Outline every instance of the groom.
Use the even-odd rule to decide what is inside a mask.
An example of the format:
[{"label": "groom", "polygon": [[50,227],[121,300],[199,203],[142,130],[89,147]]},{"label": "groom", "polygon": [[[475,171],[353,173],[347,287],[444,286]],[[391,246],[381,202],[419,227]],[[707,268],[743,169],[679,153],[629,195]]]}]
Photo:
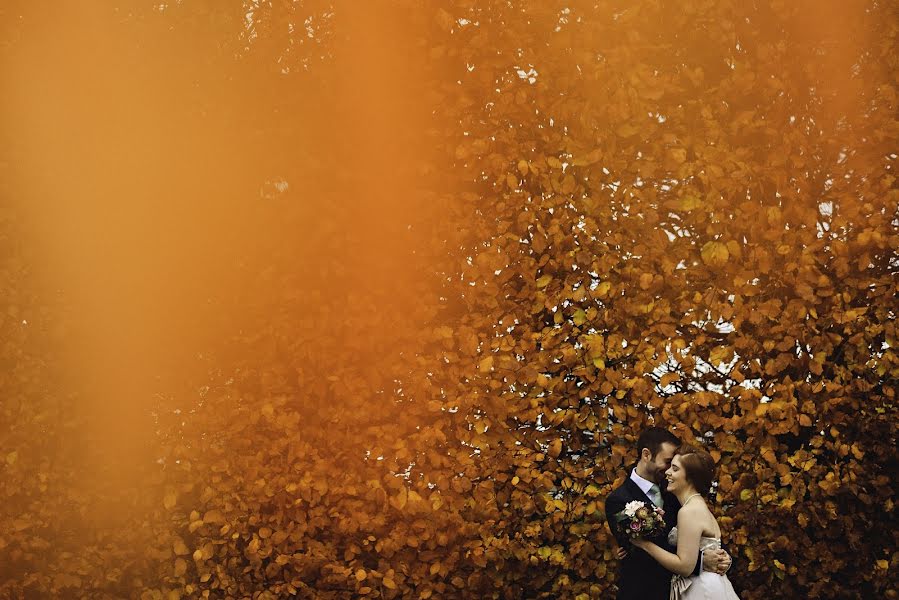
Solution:
[{"label": "groom", "polygon": [[[663,508],[666,527],[665,536],[677,523],[677,514],[681,506],[674,495],[667,492],[664,474],[680,445],[679,439],[666,430],[655,427],[646,430],[639,436],[637,444],[639,455],[638,461],[626,480],[608,496],[605,506],[605,513],[610,530],[618,542],[620,563],[617,600],[668,600],[670,592],[671,573],[664,569],[647,553],[630,545],[625,532],[619,530],[618,523],[614,516],[622,511],[627,503],[636,500],[653,503]],[[701,553],[694,574],[699,574],[701,569],[724,574],[730,565],[730,557],[723,549],[718,551]],[[655,540],[672,551],[666,540]]]}]

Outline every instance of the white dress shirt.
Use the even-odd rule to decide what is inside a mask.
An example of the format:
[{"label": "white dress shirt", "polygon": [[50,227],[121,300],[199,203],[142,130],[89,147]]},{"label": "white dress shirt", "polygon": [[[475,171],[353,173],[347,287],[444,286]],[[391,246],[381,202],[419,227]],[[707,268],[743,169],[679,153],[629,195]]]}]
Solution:
[{"label": "white dress shirt", "polygon": [[637,473],[636,468],[631,471],[630,479],[634,481],[643,492],[649,497],[649,491],[652,486],[657,484],[646,479],[641,476]]}]

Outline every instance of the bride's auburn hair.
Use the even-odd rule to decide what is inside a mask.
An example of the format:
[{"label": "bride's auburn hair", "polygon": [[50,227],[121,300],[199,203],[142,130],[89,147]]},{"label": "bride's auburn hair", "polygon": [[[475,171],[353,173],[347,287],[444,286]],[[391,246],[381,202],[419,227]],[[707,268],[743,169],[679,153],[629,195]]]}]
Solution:
[{"label": "bride's auburn hair", "polygon": [[686,479],[696,490],[704,495],[710,493],[715,474],[715,465],[714,460],[709,453],[702,449],[689,446],[682,446],[677,453],[682,469],[684,470]]}]

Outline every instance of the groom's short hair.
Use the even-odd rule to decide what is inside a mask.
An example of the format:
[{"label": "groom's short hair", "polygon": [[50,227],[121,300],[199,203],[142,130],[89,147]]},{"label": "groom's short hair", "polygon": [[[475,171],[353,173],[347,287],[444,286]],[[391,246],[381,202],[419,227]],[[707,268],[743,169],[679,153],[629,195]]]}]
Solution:
[{"label": "groom's short hair", "polygon": [[663,444],[668,443],[672,444],[676,447],[680,446],[681,442],[677,437],[667,430],[659,427],[652,427],[643,431],[640,435],[637,441],[637,447],[638,455],[645,448],[649,449],[653,458],[660,451]]}]

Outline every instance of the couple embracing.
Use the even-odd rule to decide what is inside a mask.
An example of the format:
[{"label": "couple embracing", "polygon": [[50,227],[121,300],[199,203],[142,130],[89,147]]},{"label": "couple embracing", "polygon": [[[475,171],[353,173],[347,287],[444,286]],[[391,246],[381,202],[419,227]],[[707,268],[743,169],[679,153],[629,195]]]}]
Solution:
[{"label": "couple embracing", "polygon": [[662,428],[649,428],[640,435],[637,444],[639,455],[637,463],[623,484],[614,490],[607,499],[605,507],[608,524],[619,545],[620,565],[617,600],[739,600],[725,573],[730,566],[731,558],[721,547],[721,531],[704,498],[709,493],[714,476],[714,461],[708,453],[698,448],[682,447],[677,437]]}]

